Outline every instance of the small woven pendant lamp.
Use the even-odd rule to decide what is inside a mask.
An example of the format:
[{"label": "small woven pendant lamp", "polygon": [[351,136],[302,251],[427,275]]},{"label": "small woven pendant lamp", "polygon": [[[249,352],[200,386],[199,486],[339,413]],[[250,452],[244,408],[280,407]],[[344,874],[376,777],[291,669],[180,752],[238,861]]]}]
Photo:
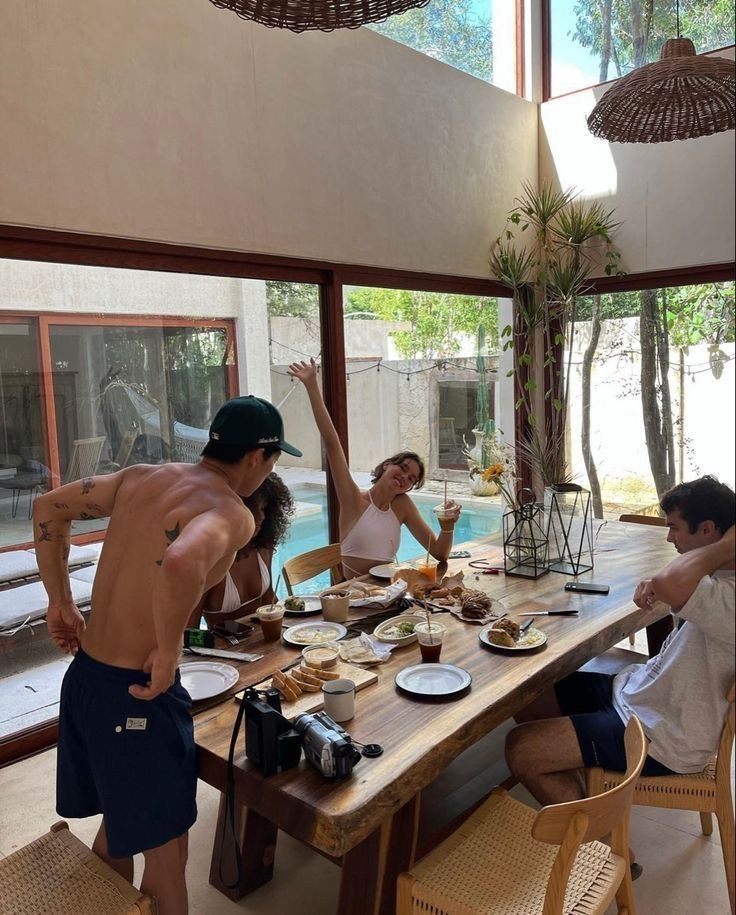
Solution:
[{"label": "small woven pendant lamp", "polygon": [[354,29],[369,23],[382,21],[393,15],[403,13],[410,9],[426,6],[430,0],[209,0],[217,7],[233,11],[241,18],[255,21],[268,27],[287,29],[298,33],[309,30],[331,31],[345,28]]},{"label": "small woven pendant lamp", "polygon": [[719,57],[697,56],[691,39],[680,37],[678,0],[677,9],[677,38],[667,40],[662,49],[659,61],[641,67],[616,81],[597,103],[587,120],[588,127],[594,135],[614,142],[631,143],[659,143],[700,137],[734,129],[735,121],[736,63]]}]

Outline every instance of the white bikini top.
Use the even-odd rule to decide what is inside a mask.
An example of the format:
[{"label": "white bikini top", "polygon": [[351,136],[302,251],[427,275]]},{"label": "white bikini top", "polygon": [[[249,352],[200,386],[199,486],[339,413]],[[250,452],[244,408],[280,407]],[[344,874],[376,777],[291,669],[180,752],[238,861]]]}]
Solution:
[{"label": "white bikini top", "polygon": [[373,502],[369,491],[369,505],[355,523],[342,542],[341,551],[343,557],[349,557],[374,560],[378,563],[393,562],[399,547],[401,535],[401,524],[391,507],[382,511]]},{"label": "white bikini top", "polygon": [[[222,606],[219,612],[232,612],[241,607],[244,602],[241,598],[237,587],[229,571],[225,578],[225,588]],[[271,583],[269,571],[267,566],[258,552],[256,553],[261,577],[261,589],[259,593],[251,598],[248,598],[246,602],[256,599],[266,593]]]}]

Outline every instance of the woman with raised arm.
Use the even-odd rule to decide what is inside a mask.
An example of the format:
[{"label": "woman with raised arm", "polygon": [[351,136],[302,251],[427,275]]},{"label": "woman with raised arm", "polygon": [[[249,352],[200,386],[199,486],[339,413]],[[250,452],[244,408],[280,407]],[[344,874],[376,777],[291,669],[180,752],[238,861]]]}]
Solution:
[{"label": "woman with raised arm", "polygon": [[375,565],[394,561],[399,548],[402,524],[406,526],[421,546],[440,562],[447,560],[452,547],[454,526],[460,514],[461,507],[452,501],[446,504],[446,518],[442,519],[442,530],[437,535],[422,518],[415,504],[408,494],[411,490],[422,488],[426,471],[421,458],[414,452],[402,451],[381,462],[372,472],[372,487],[366,492],[362,491],[353,479],[337,433],[319,390],[315,360],[296,362],[289,366],[288,373],[303,383],[307,391],[315,420],[325,446],[328,461],[337,494],[343,570],[347,577],[365,574]]}]

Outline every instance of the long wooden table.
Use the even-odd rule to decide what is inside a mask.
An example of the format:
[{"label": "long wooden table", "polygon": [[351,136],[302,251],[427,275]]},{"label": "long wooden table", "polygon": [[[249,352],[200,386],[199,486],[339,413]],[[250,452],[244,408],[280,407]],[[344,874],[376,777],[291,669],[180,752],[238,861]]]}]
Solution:
[{"label": "long wooden table", "polygon": [[[533,599],[555,609],[578,609],[578,617],[539,617],[536,624],[548,634],[548,645],[532,654],[508,655],[481,646],[477,627],[445,614],[441,618],[448,628],[440,660],[462,667],[472,675],[472,689],[457,701],[423,701],[399,694],[393,683],[396,672],[421,660],[417,644],[394,650],[390,660],[379,668],[379,680],[356,695],[356,714],[347,728],[356,741],[382,744],[385,753],[377,759],[362,759],[348,780],[326,781],[304,760],[298,768],[265,779],[245,758],[243,737],[238,743],[235,772],[238,840],[244,852],[245,872],[236,889],[228,890],[222,882],[236,879],[231,847],[221,841],[222,801],[209,882],[236,899],[271,879],[278,828],[342,865],[338,915],[366,915],[393,911],[396,875],[412,865],[416,844],[420,794],[456,757],[556,682],[633,632],[656,623],[667,613],[663,606],[641,611],[630,601],[636,584],[675,557],[662,529],[610,522],[598,537],[594,571],[580,577],[611,585],[607,596],[577,595],[563,591],[569,576],[550,573],[534,581],[511,577],[478,575],[467,566],[468,560],[451,562],[449,571],[464,567],[467,586],[479,588],[504,602],[511,618]],[[225,791],[228,748],[237,708],[232,700],[194,716],[200,777],[221,791]],[[241,682],[258,683],[264,673],[297,658],[296,650],[279,645],[265,658],[241,674]],[[501,558],[498,543],[474,544],[473,557]]]}]

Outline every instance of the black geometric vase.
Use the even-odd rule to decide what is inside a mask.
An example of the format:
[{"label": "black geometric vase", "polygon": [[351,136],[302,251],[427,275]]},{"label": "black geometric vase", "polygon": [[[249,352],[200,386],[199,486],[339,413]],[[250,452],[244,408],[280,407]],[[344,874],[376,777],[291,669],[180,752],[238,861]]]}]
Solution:
[{"label": "black geometric vase", "polygon": [[[548,552],[548,540],[545,528],[543,506],[536,502],[533,491],[524,489],[519,495],[519,508],[505,511],[503,519],[504,567],[505,574],[536,579],[549,571]],[[524,503],[525,492],[531,497]]]},{"label": "black geometric vase", "polygon": [[590,492],[579,485],[570,483],[553,485],[545,488],[544,500],[549,546],[549,569],[553,571],[575,576],[593,568],[592,518],[590,500]]}]

